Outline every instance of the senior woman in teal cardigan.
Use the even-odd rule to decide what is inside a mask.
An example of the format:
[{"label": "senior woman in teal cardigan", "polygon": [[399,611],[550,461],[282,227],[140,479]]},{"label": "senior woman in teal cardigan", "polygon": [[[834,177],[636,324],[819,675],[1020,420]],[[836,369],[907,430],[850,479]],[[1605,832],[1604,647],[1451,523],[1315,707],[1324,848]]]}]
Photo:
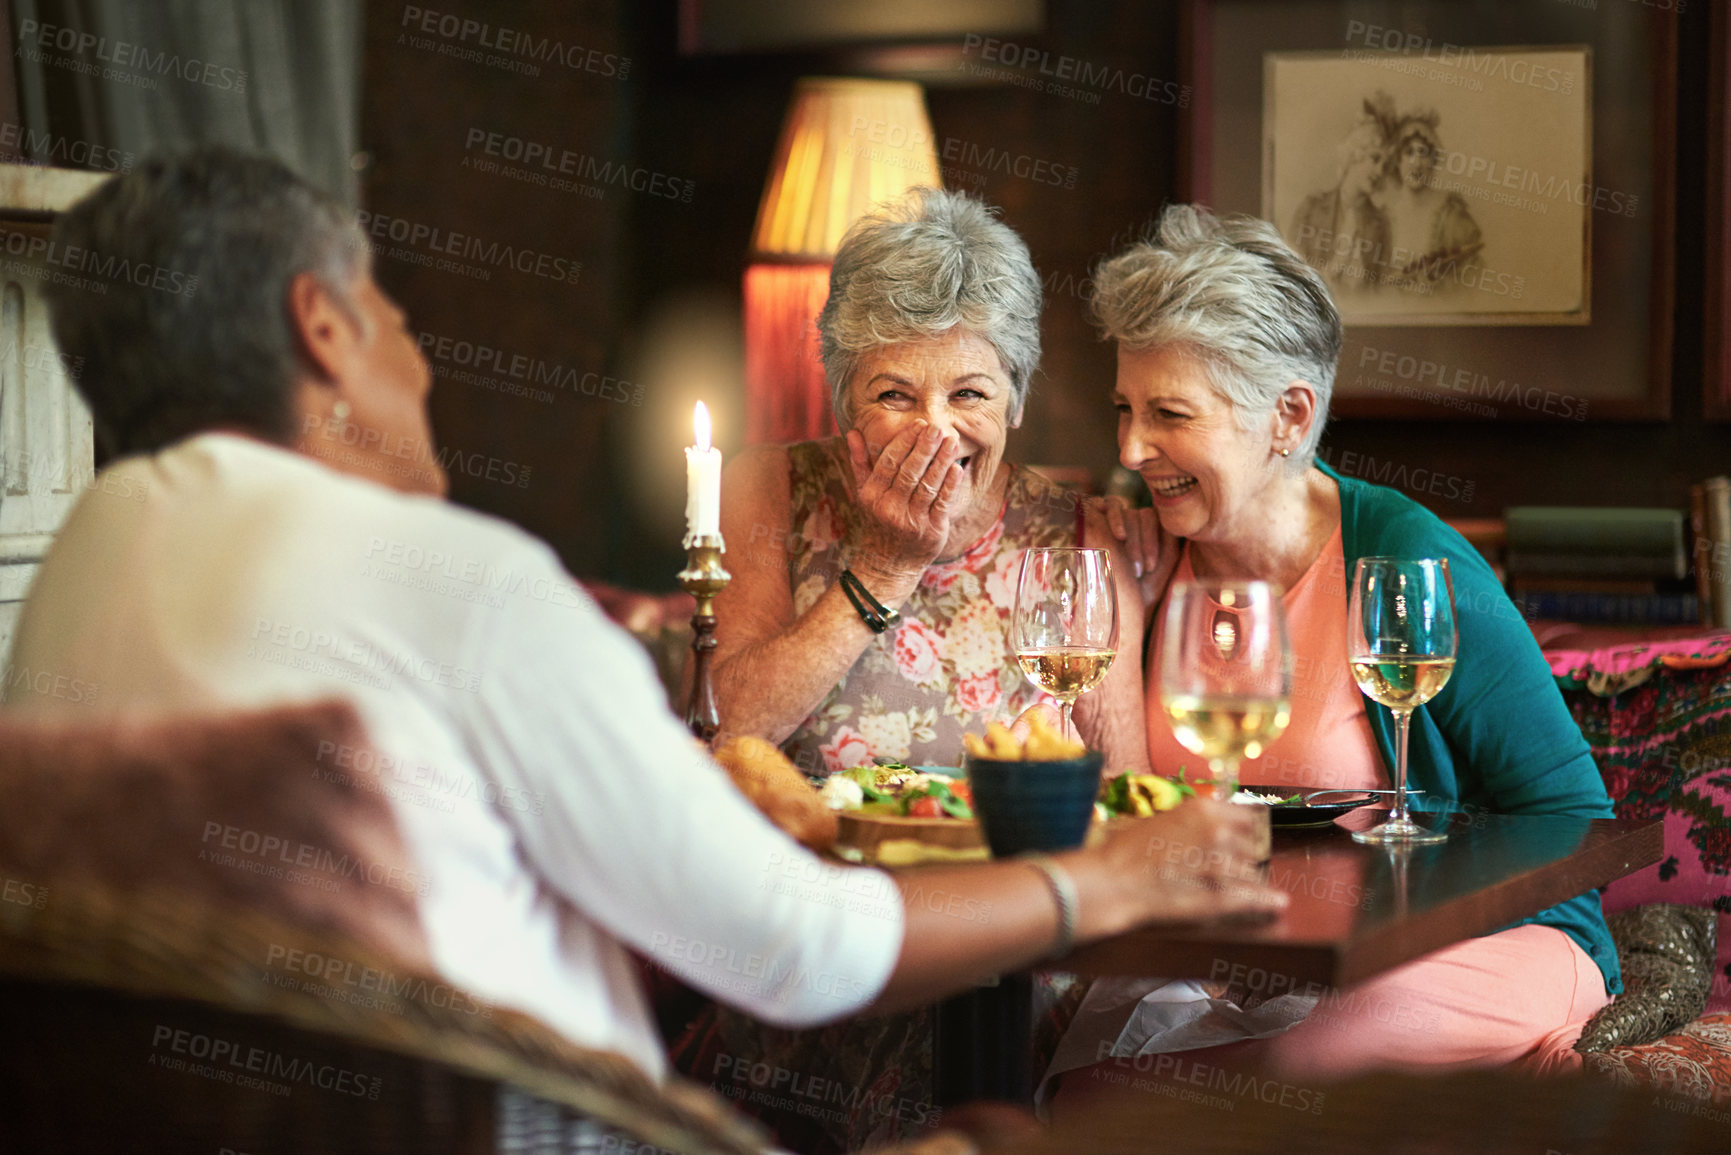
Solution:
[{"label": "senior woman in teal cardigan", "polygon": [[[1408,771],[1426,809],[1461,807],[1504,813],[1607,817],[1613,813],[1598,773],[1531,634],[1477,551],[1433,514],[1394,490],[1343,476],[1315,460],[1342,340],[1341,318],[1322,279],[1264,222],[1180,205],[1168,208],[1150,237],[1107,261],[1096,272],[1095,318],[1116,346],[1120,463],[1144,477],[1154,506],[1133,516],[1113,510],[1114,528],[1130,547],[1154,621],[1171,582],[1192,577],[1262,579],[1281,585],[1296,655],[1292,725],[1267,754],[1242,766],[1246,781],[1343,788],[1387,787],[1395,756],[1391,715],[1363,698],[1348,669],[1345,627],[1351,576],[1360,556],[1448,557],[1457,601],[1459,660],[1450,684],[1412,717]],[[1622,988],[1617,961],[1595,892],[1588,892],[1490,935],[1461,942],[1305,1006],[1288,999],[1285,1024],[1267,1010],[1245,1021],[1230,1007],[1205,1038],[1219,1042],[1232,1020],[1257,1043],[1234,1047],[1231,1059],[1289,1075],[1324,1079],[1379,1067],[1415,1069],[1511,1065],[1535,1072],[1579,1066],[1573,1045],[1587,1019]],[[1148,1026],[1173,1023],[1182,992],[1157,981],[1097,983],[1071,1031],[1093,1031],[1095,1039],[1067,1039],[1059,1053],[1083,1060],[1195,1048],[1200,1036]],[[1196,758],[1178,745],[1160,707],[1157,662],[1148,661],[1145,691],[1151,762],[1165,774]],[[1195,1002],[1244,995],[1197,983]],[[1123,1028],[1110,1018],[1112,1005],[1124,1009]]]}]

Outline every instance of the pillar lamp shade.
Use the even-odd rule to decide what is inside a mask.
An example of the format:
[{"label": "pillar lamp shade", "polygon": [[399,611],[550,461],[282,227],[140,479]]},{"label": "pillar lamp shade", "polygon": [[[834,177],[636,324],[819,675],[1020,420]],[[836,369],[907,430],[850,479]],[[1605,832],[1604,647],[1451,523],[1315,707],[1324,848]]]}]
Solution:
[{"label": "pillar lamp shade", "polygon": [[780,137],[753,233],[752,260],[828,262],[849,225],[871,207],[920,185],[937,187],[941,181],[931,128],[920,85],[908,81],[808,78],[798,82]]},{"label": "pillar lamp shade", "polygon": [[758,214],[744,286],[748,442],[796,442],[835,432],[818,350],[815,320],[827,296],[831,260],[847,227],[873,207],[919,186],[942,186],[932,131],[919,84],[904,81],[810,78],[799,81],[782,129]]}]

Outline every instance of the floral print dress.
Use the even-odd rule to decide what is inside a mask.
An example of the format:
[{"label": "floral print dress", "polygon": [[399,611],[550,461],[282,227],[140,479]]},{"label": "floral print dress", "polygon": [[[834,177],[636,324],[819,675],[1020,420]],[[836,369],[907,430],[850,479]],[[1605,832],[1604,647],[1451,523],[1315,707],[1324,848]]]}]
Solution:
[{"label": "floral print dress", "polygon": [[[957,558],[929,567],[915,592],[901,608],[902,623],[876,640],[782,747],[807,774],[828,774],[884,756],[913,764],[959,765],[963,732],[981,733],[989,720],[1008,721],[1044,696],[1021,673],[1011,646],[1010,629],[1022,551],[1027,548],[1076,545],[1079,503],[1074,493],[1023,468],[1011,465],[1004,506],[988,531]],[[861,514],[850,495],[845,441],[835,438],[789,446],[791,501],[788,571],[796,615],[805,613],[851,563],[846,550]]]},{"label": "floral print dress", "polygon": [[[902,624],[878,637],[783,747],[808,774],[827,774],[883,756],[918,764],[959,765],[963,732],[981,732],[989,720],[1007,721],[1042,697],[1019,671],[1009,640],[1022,549],[1076,544],[1080,502],[1073,493],[1025,469],[1011,466],[1004,507],[990,529],[957,559],[930,567],[914,595],[901,608]],[[777,1028],[719,1004],[708,1004],[672,1042],[673,1062],[685,1076],[712,1085],[772,1128],[781,1147],[817,1155],[854,1151],[922,1134],[938,1126],[942,1112],[934,1105],[932,1010],[850,1019],[811,1029]],[[849,493],[845,441],[836,438],[790,446],[791,500],[788,571],[796,611],[803,614],[840,575],[858,515]],[[1035,985],[1043,1038],[1035,1050],[1048,1056],[1083,989],[1067,976],[1052,976]],[[745,1082],[726,1073],[750,1069]]]}]

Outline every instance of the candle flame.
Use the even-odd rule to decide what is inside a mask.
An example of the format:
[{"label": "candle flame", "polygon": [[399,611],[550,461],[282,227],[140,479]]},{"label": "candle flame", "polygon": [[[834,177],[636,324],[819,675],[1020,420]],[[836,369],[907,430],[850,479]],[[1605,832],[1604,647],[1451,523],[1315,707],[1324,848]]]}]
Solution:
[{"label": "candle flame", "polygon": [[704,402],[698,401],[695,406],[694,413],[694,425],[696,441],[696,446],[699,451],[707,453],[711,448],[712,437],[711,422],[708,410]]}]

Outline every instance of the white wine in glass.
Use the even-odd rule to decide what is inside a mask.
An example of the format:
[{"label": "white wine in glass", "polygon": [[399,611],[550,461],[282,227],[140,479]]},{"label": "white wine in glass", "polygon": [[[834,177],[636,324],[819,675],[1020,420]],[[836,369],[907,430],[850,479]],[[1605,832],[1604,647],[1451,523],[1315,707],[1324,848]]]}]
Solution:
[{"label": "white wine in glass", "polygon": [[1454,658],[1425,657],[1413,660],[1375,661],[1355,660],[1350,663],[1354,677],[1362,692],[1376,702],[1393,710],[1410,710],[1429,701],[1443,688],[1451,677],[1455,662]]},{"label": "white wine in glass", "polygon": [[1103,680],[1115,657],[1115,649],[1064,647],[1048,650],[1033,650],[1018,654],[1019,665],[1029,680],[1061,701],[1071,701],[1092,690]]},{"label": "white wine in glass", "polygon": [[1012,642],[1021,669],[1033,684],[1061,702],[1065,736],[1073,736],[1072,711],[1075,701],[1103,681],[1116,655],[1118,643],[1118,609],[1109,556],[1105,549],[1064,547],[1027,549],[1023,556],[1012,623]]},{"label": "white wine in glass", "polygon": [[1244,758],[1259,758],[1270,743],[1284,732],[1290,720],[1290,703],[1279,699],[1261,699],[1220,696],[1181,695],[1164,695],[1164,709],[1180,744],[1210,760],[1228,761],[1233,765]]},{"label": "white wine in glass", "polygon": [[1243,758],[1259,758],[1286,729],[1291,718],[1292,654],[1278,588],[1261,581],[1195,581],[1176,582],[1167,595],[1161,628],[1159,670],[1161,703],[1179,744],[1207,759],[1219,798],[1230,799],[1237,789],[1238,765]]},{"label": "white wine in glass", "polygon": [[1392,711],[1396,729],[1395,795],[1389,821],[1369,830],[1352,833],[1355,840],[1377,844],[1422,844],[1446,841],[1445,832],[1419,826],[1410,819],[1407,801],[1408,736],[1412,712],[1435,697],[1447,685],[1454,668],[1458,643],[1450,574],[1447,559],[1401,559],[1368,556],[1357,561],[1348,614],[1348,656],[1353,675],[1363,694]]}]

